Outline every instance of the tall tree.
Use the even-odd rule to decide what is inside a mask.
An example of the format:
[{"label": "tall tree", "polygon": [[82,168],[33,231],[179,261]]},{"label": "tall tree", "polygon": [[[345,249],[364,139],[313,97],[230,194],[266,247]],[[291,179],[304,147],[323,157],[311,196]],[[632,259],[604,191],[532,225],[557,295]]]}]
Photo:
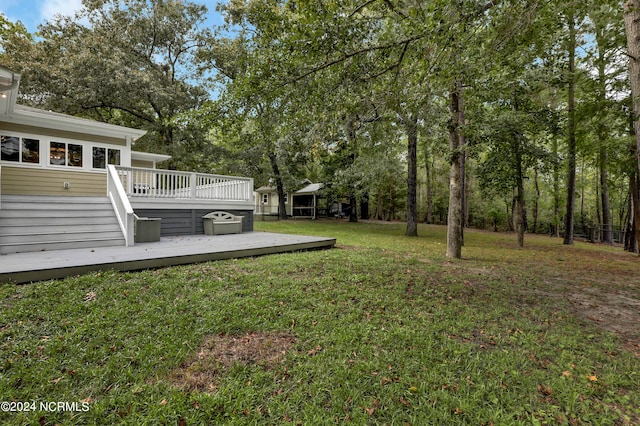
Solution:
[{"label": "tall tree", "polygon": [[6,53],[25,76],[22,88],[25,98],[44,108],[114,123],[146,128],[151,131],[145,142],[149,145],[155,145],[155,150],[170,151],[192,134],[172,120],[181,113],[199,106],[209,95],[204,89],[193,83],[196,76],[194,69],[196,48],[210,40],[210,32],[203,27],[207,10],[205,6],[185,1],[105,0],[84,2],[84,7],[74,18],[59,16],[39,29],[39,39],[27,50],[7,49]]},{"label": "tall tree", "polygon": [[408,153],[407,196],[407,219],[406,236],[418,236],[417,225],[417,165],[418,127],[418,119],[416,115],[411,115],[402,121],[405,126],[407,137]]},{"label": "tall tree", "polygon": [[[624,18],[627,41],[627,51],[629,58],[629,77],[631,85],[631,90],[633,102],[633,128],[636,141],[636,147],[635,154],[639,172],[640,174],[640,0],[625,0],[624,5]],[[634,210],[636,232],[635,235],[638,246],[640,246],[640,210],[639,203],[634,203]],[[636,185],[632,185],[632,191],[636,197],[638,189]],[[635,182],[638,182],[636,177]]]},{"label": "tall tree", "polygon": [[537,137],[544,134],[544,109],[534,102],[535,94],[531,87],[523,81],[534,79],[529,74],[528,79],[522,75],[514,74],[515,81],[511,81],[511,86],[500,91],[511,94],[497,101],[485,101],[485,115],[483,119],[482,133],[476,137],[484,139],[486,150],[479,168],[479,175],[482,192],[491,195],[500,195],[513,194],[513,213],[519,248],[524,246],[524,238],[528,225],[526,209],[525,182],[528,172],[532,169],[544,169],[549,157],[545,149],[536,142]]},{"label": "tall tree", "polygon": [[[465,154],[464,122],[466,105],[461,102],[462,82],[472,87],[481,83],[480,75],[490,75],[497,69],[504,69],[514,55],[519,55],[521,49],[527,50],[530,44],[535,44],[532,40],[532,35],[542,21],[539,17],[547,17],[547,10],[538,2],[525,3],[505,1],[501,2],[490,1],[485,3],[476,3],[472,6],[464,3],[457,3],[450,13],[455,17],[450,35],[452,41],[450,51],[449,64],[455,70],[448,84],[451,88],[450,99],[449,141],[450,145],[450,188],[447,251],[447,258],[460,258],[463,244],[463,226],[465,210],[463,169]],[[467,34],[473,34],[475,43],[467,43]],[[476,65],[471,69],[470,64]]]},{"label": "tall tree", "polygon": [[574,241],[574,217],[575,203],[576,181],[576,114],[575,99],[576,77],[576,56],[577,42],[575,17],[570,10],[567,19],[569,34],[567,49],[568,53],[567,100],[567,112],[568,116],[567,133],[567,183],[566,210],[564,218],[564,238],[563,243],[570,246]]},{"label": "tall tree", "polygon": [[460,102],[459,98],[460,94],[459,90],[460,86],[459,79],[450,93],[450,107],[449,136],[450,161],[449,182],[449,206],[447,224],[447,245],[446,256],[449,258],[460,259],[462,255],[462,193],[460,159],[461,154],[462,156],[460,141]]},{"label": "tall tree", "polygon": [[628,72],[628,65],[624,56],[625,42],[622,13],[617,1],[610,0],[593,2],[588,11],[590,25],[586,29],[593,34],[595,42],[587,46],[586,66],[591,68],[589,83],[585,91],[585,99],[581,104],[587,109],[588,121],[583,125],[592,134],[594,143],[591,151],[596,159],[596,166],[599,173],[597,191],[599,195],[598,206],[600,210],[598,221],[601,226],[601,241],[609,244],[613,243],[613,226],[610,181],[610,159],[616,151],[625,151],[627,146],[617,146],[622,129],[626,129],[626,117],[619,112],[622,110],[621,95],[622,90],[628,91],[628,83],[623,78]]}]

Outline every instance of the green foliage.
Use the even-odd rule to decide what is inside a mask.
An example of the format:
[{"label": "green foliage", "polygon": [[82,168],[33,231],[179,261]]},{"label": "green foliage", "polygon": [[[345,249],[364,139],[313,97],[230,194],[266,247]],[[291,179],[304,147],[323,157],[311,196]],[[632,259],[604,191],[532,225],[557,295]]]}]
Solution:
[{"label": "green foliage", "polygon": [[28,31],[22,22],[19,21],[14,23],[8,20],[6,16],[0,10],[0,58],[2,62],[8,65],[9,59],[6,50],[9,49],[14,51],[27,45],[33,41],[33,36]]},{"label": "green foliage", "polygon": [[487,119],[486,123],[488,127],[487,132],[480,137],[486,140],[488,147],[484,153],[478,172],[481,188],[487,194],[503,195],[510,192],[515,186],[518,178],[517,171],[522,170],[526,171],[550,161],[551,157],[544,147],[535,145],[535,136],[542,134],[543,130],[533,131],[529,130],[526,121],[532,116],[526,113],[515,116],[513,112],[507,111],[494,110],[491,118]]},{"label": "green foliage", "polygon": [[[50,109],[151,130],[135,148],[172,154],[174,168],[252,176],[258,186],[279,183],[283,190],[298,188],[304,179],[331,183],[332,196],[379,201],[377,194],[390,194],[383,211],[406,210],[403,203],[412,201],[414,158],[408,145],[409,124],[417,120],[418,174],[416,181],[421,218],[429,208],[441,218],[447,217],[449,183],[447,166],[453,155],[465,151],[468,207],[476,223],[494,223],[494,205],[510,204],[513,188],[522,180],[528,206],[535,201],[541,208],[537,215],[555,221],[566,179],[567,83],[577,77],[577,152],[584,197],[580,201],[596,217],[601,205],[602,182],[598,182],[596,170],[610,183],[612,216],[625,217],[629,174],[637,168],[629,151],[628,120],[629,102],[621,9],[615,0],[563,1],[477,0],[416,2],[349,0],[342,1],[230,0],[216,6],[226,21],[218,28],[204,28],[207,8],[191,2],[131,0],[88,0],[77,18],[59,18],[43,26],[35,39],[19,24],[1,20],[2,63],[23,74],[24,100]],[[456,81],[462,85],[465,125],[454,128],[448,103]],[[574,21],[577,29],[578,70],[570,76],[567,67],[569,34],[568,23]],[[465,146],[450,153],[447,136],[453,130],[464,136]],[[531,178],[534,174],[540,175],[537,195]],[[436,174],[425,180],[427,162]],[[429,146],[429,159],[423,157],[423,146]]]},{"label": "green foliage", "polygon": [[194,81],[195,48],[209,39],[210,32],[201,28],[205,18],[206,7],[188,2],[149,2],[142,0],[88,1],[76,17],[58,17],[40,27],[37,40],[27,46],[10,47],[5,45],[6,54],[15,70],[23,73],[22,98],[44,108],[118,124],[148,129],[150,133],[138,148],[171,153],[184,153],[190,151],[179,148],[203,137],[194,127],[183,127],[172,121],[178,114],[197,107],[209,94]]}]

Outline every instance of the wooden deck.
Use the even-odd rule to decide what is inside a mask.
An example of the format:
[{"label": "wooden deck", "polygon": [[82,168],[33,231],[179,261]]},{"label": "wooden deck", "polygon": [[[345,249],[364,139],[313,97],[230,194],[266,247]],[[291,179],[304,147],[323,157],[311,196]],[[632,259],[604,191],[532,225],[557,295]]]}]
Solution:
[{"label": "wooden deck", "polygon": [[100,270],[110,270],[129,271],[217,260],[308,250],[330,248],[336,244],[336,239],[262,232],[247,233],[215,236],[196,235],[162,238],[160,242],[139,243],[131,247],[107,247],[46,251],[0,255],[0,282],[22,283],[59,278]]}]

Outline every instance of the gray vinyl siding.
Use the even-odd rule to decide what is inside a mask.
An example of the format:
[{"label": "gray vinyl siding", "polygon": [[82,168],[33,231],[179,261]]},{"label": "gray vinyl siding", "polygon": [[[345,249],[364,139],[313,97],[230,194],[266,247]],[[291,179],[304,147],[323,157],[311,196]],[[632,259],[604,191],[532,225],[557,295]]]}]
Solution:
[{"label": "gray vinyl siding", "polygon": [[[192,235],[204,234],[204,229],[202,216],[215,210],[193,209],[136,209],[135,212],[139,217],[148,217],[161,218],[161,236],[169,236]],[[242,211],[240,210],[223,210],[234,215],[244,216],[243,223],[243,232],[253,232],[253,212],[249,210]]]}]

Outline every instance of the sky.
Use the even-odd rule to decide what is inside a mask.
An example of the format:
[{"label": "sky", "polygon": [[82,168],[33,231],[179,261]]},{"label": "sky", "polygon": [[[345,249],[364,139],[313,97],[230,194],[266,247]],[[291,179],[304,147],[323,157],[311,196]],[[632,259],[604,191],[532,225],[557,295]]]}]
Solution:
[{"label": "sky", "polygon": [[[53,18],[56,14],[71,16],[82,7],[82,0],[0,0],[0,10],[11,22],[21,21],[27,28],[30,33],[34,33],[37,29],[38,25]],[[210,22],[221,23],[221,19],[214,10],[218,0],[192,0],[193,2],[207,5],[211,17]]]},{"label": "sky", "polygon": [[81,0],[2,0],[0,3],[0,11],[11,21],[21,21],[31,33],[37,31],[37,26],[52,18],[58,13],[69,16],[73,15],[75,11],[80,9],[82,5]]}]

